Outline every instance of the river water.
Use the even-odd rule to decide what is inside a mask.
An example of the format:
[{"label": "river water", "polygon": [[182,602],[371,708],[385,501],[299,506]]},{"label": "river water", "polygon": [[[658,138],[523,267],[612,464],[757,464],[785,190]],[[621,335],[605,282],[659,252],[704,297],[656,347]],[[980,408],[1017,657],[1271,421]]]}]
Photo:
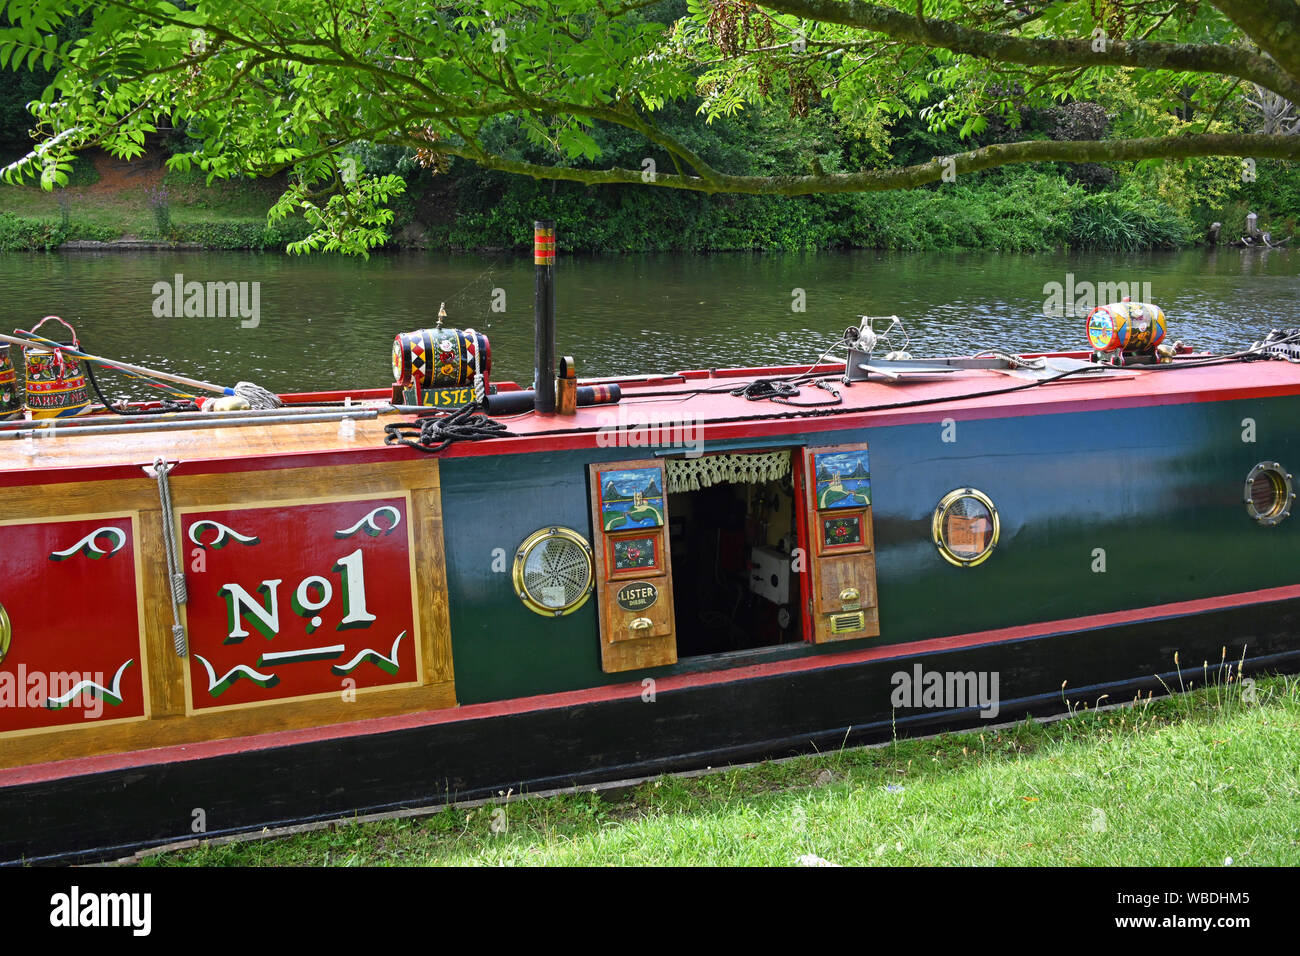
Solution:
[{"label": "river water", "polygon": [[[967,354],[988,346],[1029,352],[1086,348],[1083,318],[1064,300],[1067,289],[1086,307],[1093,284],[1122,282],[1166,311],[1171,337],[1205,350],[1244,347],[1273,328],[1300,326],[1300,251],[1220,249],[1132,255],[1077,253],[1048,254],[843,252],[773,255],[561,257],[557,269],[558,353],[575,356],[580,377],[747,365],[810,364],[860,315],[898,315],[905,320],[913,356]],[[366,261],[274,254],[187,252],[80,252],[0,255],[5,331],[56,313],[74,325],[87,352],[223,384],[247,379],[282,392],[391,383],[390,352],[394,334],[432,325],[440,302],[446,302],[449,326],[473,327],[491,337],[495,378],[531,382],[533,268],[530,255],[377,255]],[[257,323],[236,316],[167,317],[157,284],[173,285],[188,282],[257,283]],[[251,313],[252,285],[244,290]]]}]

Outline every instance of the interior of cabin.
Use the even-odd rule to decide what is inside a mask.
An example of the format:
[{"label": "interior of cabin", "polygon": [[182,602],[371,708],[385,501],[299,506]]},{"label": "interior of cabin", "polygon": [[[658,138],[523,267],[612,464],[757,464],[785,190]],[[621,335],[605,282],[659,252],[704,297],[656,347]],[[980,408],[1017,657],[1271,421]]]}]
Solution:
[{"label": "interior of cabin", "polygon": [[597,526],[596,572],[600,581],[601,665],[607,674],[656,667],[691,659],[875,636],[879,631],[871,518],[870,468],[865,443],[804,449],[781,449],[591,464],[593,519]]},{"label": "interior of cabin", "polygon": [[802,640],[802,625],[798,578],[791,574],[791,555],[798,543],[794,486],[790,474],[777,479],[753,482],[733,481],[667,495],[678,655],[688,657],[767,647]]}]

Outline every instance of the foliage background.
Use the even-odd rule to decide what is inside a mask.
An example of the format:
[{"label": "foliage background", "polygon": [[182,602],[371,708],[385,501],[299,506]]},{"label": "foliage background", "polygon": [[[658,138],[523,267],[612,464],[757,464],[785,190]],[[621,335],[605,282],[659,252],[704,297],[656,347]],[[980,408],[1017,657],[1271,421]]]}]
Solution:
[{"label": "foliage background", "polygon": [[[1010,166],[908,191],[790,197],[693,193],[631,185],[595,186],[531,179],[483,169],[456,157],[436,169],[418,164],[411,149],[363,144],[352,153],[367,174],[401,176],[406,192],[395,198],[390,244],[445,249],[524,248],[530,241],[533,218],[556,218],[568,249],[590,252],[780,250],[862,247],[904,250],[973,249],[1032,251],[1068,246],[1125,250],[1172,248],[1204,241],[1210,222],[1222,222],[1221,242],[1239,238],[1250,210],[1275,237],[1293,236],[1300,213],[1300,165],[1260,159],[1253,181],[1243,181],[1240,160],[1225,158],[1109,164]],[[1009,104],[974,123],[939,125],[928,119],[947,93],[918,85],[911,104],[850,110],[824,99],[778,95],[715,113],[703,124],[692,103],[669,104],[660,115],[660,126],[715,166],[743,176],[904,166],[994,143],[1028,139],[1083,140],[1134,135],[1153,124],[1175,134],[1185,119],[1160,103],[1123,70],[1104,84],[1085,86],[1080,98],[1009,95]],[[121,189],[114,212],[86,201],[95,173],[88,163],[74,167],[67,197],[41,203],[31,187],[0,186],[0,249],[52,248],[69,239],[110,240],[122,236],[224,248],[279,248],[309,232],[299,218],[267,225],[265,214],[276,190],[251,181],[205,192],[197,177],[170,170],[164,180],[172,198],[161,205],[142,190]],[[31,147],[29,101],[38,97],[52,76],[36,63],[34,69],[0,70],[0,161],[20,156]],[[583,128],[601,150],[594,165],[673,170],[670,157],[627,129],[599,124]],[[545,165],[565,161],[554,144],[513,118],[490,122],[482,134],[484,146],[513,159]],[[183,126],[150,136],[148,159],[156,163],[196,147]],[[1219,132],[1254,131],[1259,121],[1241,97],[1230,99],[1212,126]],[[669,24],[688,13],[685,1],[669,0],[653,10],[653,17]],[[60,40],[75,36],[78,20],[60,27]]]}]

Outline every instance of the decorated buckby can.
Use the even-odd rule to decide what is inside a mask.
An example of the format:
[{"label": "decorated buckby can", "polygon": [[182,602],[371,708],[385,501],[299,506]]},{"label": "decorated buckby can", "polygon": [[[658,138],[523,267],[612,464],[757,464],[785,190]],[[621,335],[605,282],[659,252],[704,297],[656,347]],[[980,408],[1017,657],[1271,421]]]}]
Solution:
[{"label": "decorated buckby can", "polygon": [[17,373],[10,354],[10,346],[6,344],[0,344],[0,420],[13,417],[21,412],[22,407],[17,388]]},{"label": "decorated buckby can", "polygon": [[394,340],[392,356],[394,379],[402,388],[408,404],[437,405],[461,403],[439,400],[438,394],[473,387],[476,371],[483,376],[483,386],[486,391],[491,365],[490,343],[486,336],[473,330],[437,327],[398,334]]},{"label": "decorated buckby can", "polygon": [[[33,347],[24,348],[26,405],[34,419],[76,416],[88,410],[90,403],[86,377],[79,361],[59,348]],[[34,332],[47,321],[54,320],[68,328],[73,337],[72,347],[79,350],[79,343],[72,327],[56,316],[46,316],[30,331]]]},{"label": "decorated buckby can", "polygon": [[34,419],[75,416],[87,410],[90,403],[85,376],[77,360],[64,357],[60,350],[30,348],[25,350],[26,374],[26,405]]},{"label": "decorated buckby can", "polygon": [[1121,351],[1136,354],[1147,354],[1153,352],[1166,335],[1166,320],[1163,311],[1155,305],[1126,301],[1096,307],[1087,315],[1086,326],[1090,345],[1097,352],[1105,353]]}]

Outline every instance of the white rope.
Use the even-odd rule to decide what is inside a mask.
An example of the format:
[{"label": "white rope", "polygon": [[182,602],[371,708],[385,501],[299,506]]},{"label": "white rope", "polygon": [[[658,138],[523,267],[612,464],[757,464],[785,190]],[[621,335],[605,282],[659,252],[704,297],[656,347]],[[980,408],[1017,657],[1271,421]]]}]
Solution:
[{"label": "white rope", "polygon": [[693,458],[665,460],[667,493],[678,493],[697,490],[724,483],[760,483],[779,479],[791,473],[790,451],[783,451],[749,454],[720,454]]},{"label": "white rope", "polygon": [[475,406],[482,406],[485,401],[485,384],[481,369],[479,344],[477,342],[477,332],[471,328],[466,328],[463,333],[469,337],[469,342],[474,348],[474,369],[473,386],[474,402]]}]

